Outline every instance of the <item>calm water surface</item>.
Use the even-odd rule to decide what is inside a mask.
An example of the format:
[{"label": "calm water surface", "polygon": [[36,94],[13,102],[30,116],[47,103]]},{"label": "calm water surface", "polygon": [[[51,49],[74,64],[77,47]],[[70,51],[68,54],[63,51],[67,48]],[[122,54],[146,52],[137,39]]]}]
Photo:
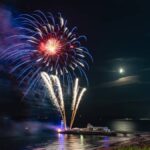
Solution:
[{"label": "calm water surface", "polygon": [[110,143],[114,141],[126,140],[129,138],[119,137],[108,137],[92,136],[74,135],[62,135],[60,134],[50,135],[48,138],[47,134],[43,135],[34,136],[26,137],[13,138],[9,139],[10,138],[2,139],[1,141],[1,145],[0,149],[3,150],[93,150],[98,148],[99,147],[103,146],[107,148],[109,147]]},{"label": "calm water surface", "polygon": [[[131,137],[109,137],[93,136],[73,135],[67,135],[57,134],[46,132],[41,132],[41,133],[34,135],[27,135],[21,136],[15,137],[17,136],[11,137],[1,137],[0,140],[0,150],[93,150],[103,146],[107,148],[109,147],[111,143],[121,141],[127,140]],[[131,121],[114,121],[110,123],[107,122],[107,124],[110,128],[114,130],[133,131],[150,131],[150,121],[143,121],[140,123],[135,122]],[[105,125],[105,124],[106,123],[102,124]]]}]

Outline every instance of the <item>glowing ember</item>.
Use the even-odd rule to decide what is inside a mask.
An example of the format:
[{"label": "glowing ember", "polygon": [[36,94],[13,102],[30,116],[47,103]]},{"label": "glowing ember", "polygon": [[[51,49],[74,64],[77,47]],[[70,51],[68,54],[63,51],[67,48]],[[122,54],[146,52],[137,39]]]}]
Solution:
[{"label": "glowing ember", "polygon": [[54,38],[52,38],[48,39],[45,43],[43,41],[40,45],[40,50],[46,52],[50,55],[54,55],[58,53],[62,47],[62,45],[60,41]]}]

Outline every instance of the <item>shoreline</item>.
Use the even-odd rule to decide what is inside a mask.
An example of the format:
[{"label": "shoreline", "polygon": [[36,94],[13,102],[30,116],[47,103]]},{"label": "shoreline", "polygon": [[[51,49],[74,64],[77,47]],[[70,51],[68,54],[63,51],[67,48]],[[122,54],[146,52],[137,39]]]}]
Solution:
[{"label": "shoreline", "polygon": [[[112,142],[112,144],[110,141],[109,148],[107,148],[107,150],[118,150],[124,148],[148,148],[150,150],[150,134],[143,134],[142,136],[142,134],[139,136],[128,137],[128,139],[124,140],[120,140]],[[102,146],[97,149],[99,150],[106,150],[106,148],[105,146]]]}]

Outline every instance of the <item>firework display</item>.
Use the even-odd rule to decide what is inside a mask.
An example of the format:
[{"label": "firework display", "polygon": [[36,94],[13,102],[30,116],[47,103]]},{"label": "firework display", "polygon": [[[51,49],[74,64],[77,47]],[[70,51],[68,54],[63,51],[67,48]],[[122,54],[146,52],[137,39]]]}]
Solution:
[{"label": "firework display", "polygon": [[[65,130],[67,126],[66,123],[66,117],[64,101],[63,95],[62,88],[59,78],[55,75],[50,75],[50,76],[45,72],[41,72],[41,76],[49,92],[49,95],[54,105],[60,113],[62,117],[65,126]],[[83,88],[80,92],[78,85],[78,77],[75,81],[75,83],[73,92],[72,109],[72,115],[70,125],[70,127],[71,129],[74,122],[77,111],[82,98],[86,90],[86,88]]]},{"label": "firework display", "polygon": [[76,27],[70,30],[67,26],[67,21],[59,13],[57,17],[55,17],[50,13],[44,13],[38,10],[32,13],[31,15],[27,14],[23,14],[19,16],[16,20],[21,23],[22,26],[16,27],[18,34],[10,36],[6,39],[16,41],[10,46],[6,49],[1,57],[8,61],[12,64],[13,68],[12,68],[11,72],[15,72],[20,83],[29,82],[28,91],[35,86],[39,79],[40,72],[44,71],[51,75],[57,75],[64,82],[70,84],[76,76],[77,74],[83,76],[87,81],[87,77],[85,71],[87,68],[88,70],[87,55],[91,60],[92,58],[86,47],[81,45],[81,38],[86,39],[86,37],[82,35],[81,36],[76,33]]},{"label": "firework display", "polygon": [[[41,72],[41,76],[49,92],[49,94],[53,103],[57,109],[60,113],[62,117],[64,124],[66,130],[66,119],[65,110],[64,101],[63,97],[62,90],[61,86],[60,81],[57,76],[52,75],[50,76],[46,73],[45,72]],[[55,86],[56,88],[58,90],[55,90]]]},{"label": "firework display", "polygon": [[75,118],[79,105],[84,94],[86,90],[86,88],[83,88],[80,92],[78,85],[78,79],[76,79],[75,82],[73,93],[72,109],[72,115],[70,125],[70,130],[72,128]]},{"label": "firework display", "polygon": [[[33,93],[32,89],[41,89],[42,84],[40,83],[41,76],[44,83],[48,90],[49,95],[54,105],[60,113],[62,117],[66,129],[66,121],[65,104],[61,82],[62,82],[65,87],[70,90],[73,84],[74,79],[76,79],[75,82],[73,92],[72,107],[71,105],[72,114],[70,128],[72,128],[79,105],[86,88],[81,89],[79,86],[79,79],[76,77],[83,77],[88,85],[88,80],[86,75],[86,71],[89,67],[88,63],[88,59],[93,59],[89,52],[87,48],[83,46],[82,39],[86,40],[86,36],[77,34],[77,27],[75,27],[70,30],[67,25],[67,20],[62,17],[60,13],[55,17],[50,12],[44,13],[38,9],[31,14],[21,14],[17,19],[16,17],[16,22],[21,25],[14,28],[15,32],[6,38],[10,43],[6,49],[5,47],[1,54],[0,58],[9,64],[10,73],[16,77],[19,82],[19,86],[21,86],[21,89],[25,90],[23,98],[30,92]],[[40,87],[37,86],[40,85]]]}]

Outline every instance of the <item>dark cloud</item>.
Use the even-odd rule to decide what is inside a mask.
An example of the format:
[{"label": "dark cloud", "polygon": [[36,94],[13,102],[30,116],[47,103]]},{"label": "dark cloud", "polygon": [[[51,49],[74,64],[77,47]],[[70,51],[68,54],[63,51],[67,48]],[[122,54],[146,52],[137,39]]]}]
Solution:
[{"label": "dark cloud", "polygon": [[115,58],[107,61],[110,63],[120,62],[124,62],[129,63],[130,61],[130,63],[134,62],[138,62],[143,61],[141,62],[146,61],[145,59],[138,57],[125,57],[127,58],[123,57],[119,57],[121,58]]}]

